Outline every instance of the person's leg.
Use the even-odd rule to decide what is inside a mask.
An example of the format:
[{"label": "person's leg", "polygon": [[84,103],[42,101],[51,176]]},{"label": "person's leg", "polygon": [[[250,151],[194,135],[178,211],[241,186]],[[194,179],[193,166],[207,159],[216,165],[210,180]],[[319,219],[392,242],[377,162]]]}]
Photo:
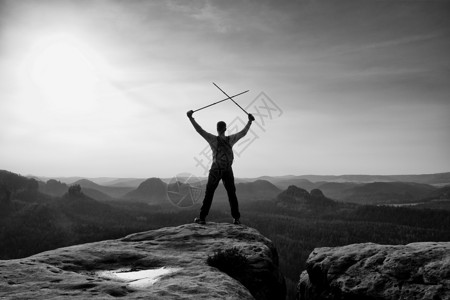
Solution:
[{"label": "person's leg", "polygon": [[222,181],[223,179],[224,186],[227,192],[228,198],[230,205],[232,217],[235,219],[239,219],[240,215],[238,201],[236,194],[236,190],[234,181],[234,177],[232,169],[231,168],[223,172]]},{"label": "person's leg", "polygon": [[205,220],[205,219],[209,212],[212,202],[214,194],[215,191],[220,181],[221,177],[221,172],[218,170],[210,170],[204,198],[202,206],[200,210],[200,219]]}]

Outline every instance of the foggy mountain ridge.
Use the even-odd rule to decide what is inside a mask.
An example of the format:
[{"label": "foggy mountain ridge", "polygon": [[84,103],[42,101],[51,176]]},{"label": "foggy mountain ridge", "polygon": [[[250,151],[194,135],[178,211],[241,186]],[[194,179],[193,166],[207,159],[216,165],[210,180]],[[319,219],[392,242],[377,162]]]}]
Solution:
[{"label": "foggy mountain ridge", "polygon": [[[270,200],[275,198],[281,191],[280,189],[268,181],[260,180],[252,182],[242,182],[236,184],[236,190],[238,194],[238,197],[244,201],[261,200]],[[166,199],[167,197],[168,184],[161,179],[157,178],[152,178],[145,181],[136,189],[123,196],[124,199],[132,199],[140,201],[146,201],[146,199]],[[227,201],[227,194],[223,184],[220,184],[216,190],[214,197],[216,201]],[[206,186],[206,182],[202,183],[203,192],[202,197],[203,197]]]},{"label": "foggy mountain ridge", "polygon": [[341,199],[345,199],[347,197],[352,194],[352,189],[356,187],[365,184],[361,183],[347,182],[343,183],[337,182],[317,182],[315,186],[319,189],[323,191],[327,196],[337,200]]},{"label": "foggy mountain ridge", "polygon": [[419,201],[427,197],[437,190],[437,188],[426,184],[403,182],[375,182],[361,185],[358,185],[347,191],[348,195],[345,197],[340,199],[341,201],[358,203],[363,204],[381,204],[404,203]]},{"label": "foggy mountain ridge", "polygon": [[[347,183],[324,183],[320,182],[315,186],[308,185],[309,188],[299,185],[291,185],[311,192],[317,189],[324,193],[327,197],[336,201],[363,204],[396,204],[416,202],[426,199],[431,199],[440,189],[430,185],[413,183],[393,182],[378,182],[365,184]],[[277,195],[285,189],[281,189],[268,181],[262,180],[258,180],[253,182],[244,182],[236,184],[236,188],[239,199],[243,201],[269,200],[275,199]],[[156,199],[159,197],[165,197],[162,193],[162,188],[152,189],[150,187],[140,191],[139,201],[145,201],[145,199]],[[227,201],[227,195],[223,184],[219,184],[215,194],[216,201]],[[161,181],[166,190],[168,185]],[[126,196],[122,198],[130,198]],[[205,189],[205,184],[202,188]]]},{"label": "foggy mountain ridge", "polygon": [[310,181],[306,179],[293,177],[284,178],[272,178],[268,176],[263,176],[264,180],[271,182],[279,188],[282,189],[286,189],[290,186],[294,185],[295,186],[301,187],[308,190],[312,190],[318,186],[318,183],[315,183]]},{"label": "foggy mountain ridge", "polygon": [[[362,184],[338,183],[328,183],[322,184],[314,189],[310,189],[311,192],[318,189],[322,192],[329,198],[335,201],[356,203],[361,204],[394,204],[411,203],[434,198],[433,195],[437,194],[438,189],[429,185],[401,183],[386,183],[381,183]],[[236,184],[236,188],[239,199],[243,201],[258,201],[275,199],[279,193],[284,191],[269,182],[260,180],[255,182],[241,183]],[[166,194],[162,191],[167,190],[167,184],[161,181],[161,187],[156,187],[155,185],[144,188],[139,188],[122,197],[122,199],[131,199],[143,202],[150,202],[154,204],[160,199],[166,199]],[[225,188],[220,184],[215,193],[215,197],[216,201],[227,201],[227,196]],[[88,191],[85,193],[96,199],[101,200]]]},{"label": "foggy mountain ridge", "polygon": [[104,186],[113,187],[130,188],[134,188],[138,187],[141,183],[145,181],[147,179],[138,178],[140,179],[132,178],[126,179],[115,179],[111,181],[106,182],[103,184]]},{"label": "foggy mountain ridge", "polygon": [[324,183],[318,183],[317,188],[321,190],[329,197],[336,200],[344,202],[350,202],[364,204],[383,204],[402,203],[415,202],[432,196],[439,188],[430,185],[411,182],[376,182],[364,184],[360,183],[349,183],[326,182]]},{"label": "foggy mountain ridge", "polygon": [[275,184],[283,183],[288,181],[303,180],[314,183],[323,182],[336,182],[343,183],[347,182],[360,183],[385,182],[398,182],[396,181],[407,182],[424,183],[433,185],[436,184],[450,184],[450,172],[443,173],[424,174],[410,175],[368,175],[364,174],[358,175],[301,175],[275,176],[261,176],[260,178],[270,181]]},{"label": "foggy mountain ridge", "polygon": [[[241,182],[249,182],[259,180],[266,180],[281,188],[286,188],[290,185],[297,185],[316,184],[319,182],[338,182],[343,183],[347,182],[360,183],[385,182],[394,182],[398,181],[407,182],[424,183],[434,185],[450,185],[450,171],[443,173],[422,174],[412,175],[326,175],[295,175],[273,176],[263,176],[252,178],[243,178],[235,177],[236,183]],[[31,177],[41,181],[46,181],[53,179],[68,184],[72,184],[82,179],[86,179],[102,186],[132,187],[137,188],[140,184],[148,178],[128,178],[106,177],[47,177],[30,175],[25,177]],[[160,178],[167,183],[174,178]],[[206,177],[198,177],[199,180],[206,180]]]},{"label": "foggy mountain ridge", "polygon": [[[105,189],[103,187],[85,179],[77,181],[79,182],[73,184],[79,184],[83,189],[83,193],[88,196],[94,199],[101,201],[110,201],[115,198],[101,191]],[[66,194],[69,188],[69,185],[53,179],[51,179],[46,182],[38,181],[39,191],[45,194],[56,197],[61,197]]]},{"label": "foggy mountain ridge", "polygon": [[92,189],[97,190],[107,195],[112,198],[120,198],[134,189],[130,187],[118,187],[101,185],[87,179],[81,179],[77,181],[72,184],[78,184],[84,189],[89,188],[87,189]]},{"label": "foggy mountain ridge", "polygon": [[[159,199],[166,199],[167,185],[162,179],[156,178],[151,178],[143,181],[137,188],[130,188],[98,185],[94,182],[87,179],[81,179],[72,184],[79,184],[85,194],[95,199],[104,201],[109,200],[117,200],[124,199],[140,201],[140,202],[154,199],[149,202],[159,202]],[[273,199],[282,190],[277,187],[268,181],[262,180],[258,180],[251,182],[244,182],[236,183],[236,188],[241,198],[252,200],[264,200]],[[41,192],[54,196],[61,196],[66,193],[69,186],[51,178],[47,183],[39,182],[39,187]],[[226,200],[227,196],[223,184],[219,184],[214,197],[219,200]],[[203,191],[207,182],[202,182]]]},{"label": "foggy mountain ridge", "polygon": [[[236,187],[239,198],[246,200],[266,200],[273,199],[282,191],[292,185],[310,191],[314,189],[319,189],[329,198],[337,201],[364,204],[397,204],[418,202],[422,200],[429,201],[437,192],[438,188],[428,184],[413,182],[386,181],[365,183],[361,182],[310,181],[300,176],[290,176],[277,177],[263,176],[256,179],[247,178],[239,181],[237,180]],[[82,179],[75,182],[81,186],[86,194],[96,199],[104,201],[115,199],[134,199],[140,201],[145,201],[145,199],[152,199],[156,202],[158,197],[163,197],[162,188],[154,190],[149,186],[145,189],[137,187],[126,187],[104,186],[87,179]],[[399,177],[409,179],[414,179],[419,182],[434,180],[442,182],[450,173],[442,173],[438,174],[389,176],[390,181]],[[40,183],[41,190],[51,195],[62,195],[65,191],[64,185],[53,180],[47,182],[48,187],[51,184],[59,193],[53,192]],[[215,193],[217,201],[227,201],[226,191],[221,183]],[[362,175],[342,175],[354,179],[380,179],[380,176]],[[314,179],[339,179],[339,176],[325,177],[315,175]],[[167,184],[164,179],[158,179],[167,191]],[[141,181],[140,186],[148,180],[136,179],[135,183]],[[124,182],[133,182],[134,179],[127,178]],[[207,182],[202,180],[203,190]],[[120,184],[120,180],[116,179],[115,184]]]}]

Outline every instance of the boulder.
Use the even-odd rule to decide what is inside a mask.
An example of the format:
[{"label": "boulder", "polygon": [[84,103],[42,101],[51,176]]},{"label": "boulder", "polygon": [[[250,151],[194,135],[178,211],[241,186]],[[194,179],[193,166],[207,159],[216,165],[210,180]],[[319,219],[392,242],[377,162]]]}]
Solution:
[{"label": "boulder", "polygon": [[[41,253],[27,258],[11,260],[0,260],[0,299],[54,299],[58,298],[83,299],[106,299],[116,297],[129,299],[285,299],[284,279],[278,268],[278,254],[271,241],[266,238],[254,229],[244,226],[209,222],[205,225],[189,224],[133,234],[117,240],[110,240],[67,247]],[[247,258],[250,267],[245,270],[251,273],[245,278],[254,278],[251,284],[253,288],[249,290],[238,281],[206,263],[208,256],[212,256],[218,249],[236,248]]]},{"label": "boulder", "polygon": [[310,255],[306,264],[306,270],[301,274],[298,286],[298,299],[304,300],[321,299],[338,299],[342,300],[351,299],[398,299],[425,300],[450,299],[450,242],[422,242],[403,245],[381,245],[372,243],[354,244],[341,247],[329,248],[317,248]]}]

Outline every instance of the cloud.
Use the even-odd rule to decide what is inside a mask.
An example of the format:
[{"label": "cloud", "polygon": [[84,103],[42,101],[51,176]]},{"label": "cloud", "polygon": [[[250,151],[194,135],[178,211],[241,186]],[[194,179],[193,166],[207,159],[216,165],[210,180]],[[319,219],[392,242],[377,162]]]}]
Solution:
[{"label": "cloud", "polygon": [[340,49],[333,49],[332,56],[337,56],[353,54],[370,51],[369,55],[373,53],[372,50],[382,50],[387,51],[383,48],[395,48],[407,46],[410,47],[416,44],[427,43],[433,40],[439,40],[445,38],[445,35],[441,33],[431,33],[433,34],[416,35],[404,37],[400,37],[395,39],[380,41],[381,42],[369,43],[364,45],[352,47],[347,46],[346,49],[338,50]]}]

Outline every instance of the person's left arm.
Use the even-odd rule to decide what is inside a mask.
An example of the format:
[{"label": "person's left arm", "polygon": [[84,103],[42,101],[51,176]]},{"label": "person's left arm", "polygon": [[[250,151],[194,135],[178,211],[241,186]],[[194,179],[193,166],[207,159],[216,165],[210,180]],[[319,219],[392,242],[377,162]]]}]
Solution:
[{"label": "person's left arm", "polygon": [[240,131],[237,133],[230,136],[231,143],[234,144],[239,140],[245,136],[248,132],[250,128],[252,123],[255,119],[253,115],[252,114],[248,114],[248,122],[244,128]]}]

